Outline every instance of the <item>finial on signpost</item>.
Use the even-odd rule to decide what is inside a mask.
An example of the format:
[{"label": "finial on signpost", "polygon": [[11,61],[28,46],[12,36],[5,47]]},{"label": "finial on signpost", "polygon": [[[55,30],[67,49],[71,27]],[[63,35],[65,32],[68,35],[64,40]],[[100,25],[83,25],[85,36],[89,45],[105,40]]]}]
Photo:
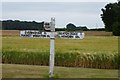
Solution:
[{"label": "finial on signpost", "polygon": [[55,32],[55,18],[51,18],[51,32]]}]

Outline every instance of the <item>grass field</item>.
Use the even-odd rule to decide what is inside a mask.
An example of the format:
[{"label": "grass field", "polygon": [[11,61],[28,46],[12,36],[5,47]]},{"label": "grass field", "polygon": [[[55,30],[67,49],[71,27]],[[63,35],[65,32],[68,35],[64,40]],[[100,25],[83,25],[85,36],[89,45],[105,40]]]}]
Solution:
[{"label": "grass field", "polygon": [[[101,78],[108,77],[116,77],[118,76],[117,73],[118,70],[112,70],[114,69],[118,69],[119,64],[118,64],[120,61],[118,53],[118,37],[112,36],[86,36],[85,39],[81,40],[77,40],[71,39],[73,40],[67,39],[62,39],[56,38],[55,41],[55,65],[57,66],[68,67],[66,68],[62,68],[63,69],[63,73],[61,69],[61,68],[57,68],[55,71],[59,70],[55,73],[59,76],[59,77],[70,77],[70,75],[73,75],[72,78],[75,77],[80,77],[78,78],[85,77],[89,78],[103,77]],[[27,73],[27,71],[30,72],[27,69],[28,69],[32,66],[34,68],[31,68],[30,70],[31,72],[32,69],[34,74],[38,75],[38,76],[35,77],[39,77],[45,77],[48,72],[48,67],[43,67],[37,66],[38,70],[41,69],[45,69],[45,73],[44,71],[40,76],[38,72],[35,73],[34,70],[35,66],[33,66],[32,65],[38,65],[47,66],[49,65],[49,47],[50,41],[49,39],[31,38],[24,38],[16,36],[3,36],[2,39],[2,63],[4,63],[3,66],[3,77],[29,77],[32,73],[30,74]],[[28,67],[29,68],[27,68],[23,66],[15,65],[11,65],[8,66],[8,64],[24,64]],[[14,70],[16,72],[18,69],[18,73],[20,69],[21,71],[20,71],[20,75],[19,73],[17,74],[14,74]],[[80,67],[78,68],[67,68],[69,67]],[[20,68],[21,67],[23,67],[26,69],[22,70]],[[25,70],[27,70],[24,74],[23,75],[24,70]],[[93,69],[86,69],[88,68],[95,68]],[[73,70],[74,74],[71,74]],[[85,73],[89,73],[85,75],[83,75]],[[26,65],[31,65],[30,67]],[[57,74],[59,72],[61,73],[59,74]],[[34,77],[36,75],[31,76]],[[9,66],[11,67],[10,69]],[[105,69],[105,73],[104,71]],[[66,76],[65,75],[66,72]]]},{"label": "grass field", "polygon": [[[55,48],[56,52],[59,51],[57,52],[61,51],[62,53],[67,52],[73,52],[75,51],[81,53],[97,53],[101,52],[106,53],[113,53],[111,54],[118,52],[118,37],[84,37],[86,38],[82,40],[78,40],[64,39],[56,39],[55,42]],[[28,38],[16,37],[3,37],[2,40],[2,45],[3,43],[2,47],[3,51],[16,51],[25,52],[23,51],[28,52],[45,52],[49,51],[49,39],[32,38]]]}]

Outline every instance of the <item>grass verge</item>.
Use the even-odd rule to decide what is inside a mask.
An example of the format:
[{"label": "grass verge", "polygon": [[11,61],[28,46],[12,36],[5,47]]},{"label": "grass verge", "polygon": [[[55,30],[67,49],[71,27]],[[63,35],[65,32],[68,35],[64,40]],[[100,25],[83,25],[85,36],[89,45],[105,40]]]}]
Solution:
[{"label": "grass verge", "polygon": [[[57,78],[118,78],[118,70],[111,70],[101,69],[97,69],[81,68],[76,68],[60,67],[56,67],[55,65],[55,69],[54,72],[56,77],[57,75]],[[24,65],[8,64],[2,64],[2,77],[5,78],[46,78],[47,74],[48,76],[49,67],[47,66],[42,66],[28,65]]]}]

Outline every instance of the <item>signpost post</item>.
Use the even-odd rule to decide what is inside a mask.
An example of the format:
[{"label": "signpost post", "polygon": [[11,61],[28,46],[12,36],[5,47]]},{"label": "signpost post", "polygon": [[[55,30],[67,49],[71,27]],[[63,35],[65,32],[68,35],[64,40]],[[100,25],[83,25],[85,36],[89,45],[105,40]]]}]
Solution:
[{"label": "signpost post", "polygon": [[45,23],[44,27],[46,31],[47,30],[50,30],[51,31],[50,38],[50,63],[49,72],[49,76],[51,79],[54,75],[53,71],[54,73],[54,47],[55,33],[55,18],[51,18],[51,21],[49,25],[49,23]]},{"label": "signpost post", "polygon": [[54,45],[55,33],[54,35],[55,31],[55,18],[51,18],[51,28],[50,41],[50,68],[49,73],[50,77],[53,77],[54,67]]}]

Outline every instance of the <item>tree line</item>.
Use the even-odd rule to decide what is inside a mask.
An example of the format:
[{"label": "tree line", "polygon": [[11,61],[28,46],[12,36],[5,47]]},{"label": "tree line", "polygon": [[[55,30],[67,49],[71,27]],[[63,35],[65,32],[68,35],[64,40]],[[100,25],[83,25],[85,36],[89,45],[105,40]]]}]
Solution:
[{"label": "tree line", "polygon": [[[0,21],[2,24],[2,30],[37,30],[44,31],[44,27],[42,26],[44,26],[44,22],[37,22],[33,21],[29,22],[31,21],[27,21],[13,20],[2,20],[4,21]],[[104,31],[105,29],[104,28],[94,29],[89,29],[85,26],[80,26],[76,27],[74,24],[70,23],[69,22],[66,26],[66,28],[55,28],[56,31]]]},{"label": "tree line", "polygon": [[30,22],[31,21],[26,21],[12,20],[3,20],[2,23],[2,30],[44,30],[44,27],[43,29],[44,22],[40,22],[40,23],[34,21]]}]

